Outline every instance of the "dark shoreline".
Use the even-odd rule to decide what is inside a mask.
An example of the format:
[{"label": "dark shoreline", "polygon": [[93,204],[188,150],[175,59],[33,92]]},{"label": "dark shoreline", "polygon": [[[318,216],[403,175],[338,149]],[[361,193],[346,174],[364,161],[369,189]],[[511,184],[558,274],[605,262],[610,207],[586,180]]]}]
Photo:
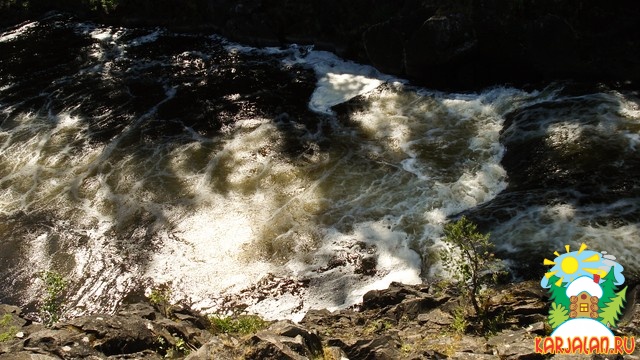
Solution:
[{"label": "dark shoreline", "polygon": [[[48,328],[26,319],[20,308],[0,304],[0,317],[6,320],[2,332],[12,322],[11,336],[0,343],[0,359],[27,359],[37,355],[41,359],[109,358],[116,359],[159,359],[164,358],[213,359],[338,359],[343,356],[353,359],[542,359],[549,357],[535,353],[534,338],[547,336],[550,328],[546,325],[549,297],[537,282],[531,281],[495,288],[487,303],[489,330],[480,331],[480,320],[470,315],[462,326],[456,312],[465,302],[449,288],[442,288],[437,284],[406,285],[392,283],[388,289],[368,292],[362,303],[355,308],[332,312],[325,310],[311,310],[299,324],[283,321],[266,322],[263,330],[254,330],[244,333],[222,333],[207,317],[181,305],[172,306],[169,310],[143,302],[124,305],[114,314],[87,315],[57,323]],[[628,296],[626,311],[614,333],[618,336],[638,336],[640,321],[637,286]]]},{"label": "dark shoreline", "polygon": [[5,26],[39,18],[51,10],[70,12],[79,18],[123,27],[166,27],[172,30],[188,32],[216,32],[235,41],[254,46],[276,46],[294,43],[315,45],[316,49],[332,51],[342,57],[373,65],[381,71],[406,78],[419,85],[446,90],[467,90],[502,84],[520,86],[556,80],[573,80],[581,82],[604,83],[613,87],[636,88],[640,79],[640,61],[635,54],[640,53],[640,42],[636,35],[640,30],[640,5],[632,1],[602,3],[590,0],[575,0],[562,2],[525,0],[516,2],[510,0],[438,1],[359,1],[345,2],[334,0],[302,2],[288,1],[273,3],[266,0],[199,0],[182,3],[152,3],[145,0],[123,2],[109,1],[98,7],[90,0],[79,2],[60,0],[55,2],[32,1],[26,5],[14,3],[0,3],[0,25]]}]

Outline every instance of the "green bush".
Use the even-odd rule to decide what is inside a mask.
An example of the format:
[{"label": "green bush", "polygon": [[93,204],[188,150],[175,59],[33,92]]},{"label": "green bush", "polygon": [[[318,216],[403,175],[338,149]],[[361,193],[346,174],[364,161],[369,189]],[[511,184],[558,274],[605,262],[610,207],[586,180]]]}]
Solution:
[{"label": "green bush", "polygon": [[44,324],[51,325],[60,319],[63,309],[63,294],[67,287],[67,282],[62,275],[54,271],[44,271],[39,274],[40,278],[44,283],[45,287],[45,292],[40,309],[41,316]]},{"label": "green bush", "polygon": [[18,330],[12,323],[13,318],[11,314],[5,314],[0,320],[0,343],[7,341],[13,338]]},{"label": "green bush", "polygon": [[170,302],[171,297],[172,293],[172,282],[167,282],[156,286],[152,288],[150,293],[148,296],[150,301],[165,317],[169,318],[171,312],[172,306]]},{"label": "green bush", "polygon": [[448,246],[440,253],[443,266],[451,275],[453,280],[457,282],[462,297],[470,300],[477,316],[481,317],[485,315],[483,307],[481,307],[480,292],[483,286],[495,283],[499,274],[503,273],[499,261],[495,259],[493,252],[493,244],[489,241],[490,234],[481,234],[477,229],[476,225],[463,216],[458,221],[446,224],[444,228],[444,236],[443,240]]},{"label": "green bush", "polygon": [[257,315],[236,315],[232,316],[210,315],[209,318],[212,327],[212,331],[214,334],[221,333],[246,335],[247,334],[252,334],[266,327],[269,323]]}]

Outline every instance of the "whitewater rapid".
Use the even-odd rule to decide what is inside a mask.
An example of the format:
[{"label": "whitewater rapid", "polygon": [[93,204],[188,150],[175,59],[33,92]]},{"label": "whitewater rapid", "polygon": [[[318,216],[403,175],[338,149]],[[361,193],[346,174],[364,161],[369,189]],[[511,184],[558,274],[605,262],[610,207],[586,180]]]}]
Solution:
[{"label": "whitewater rapid", "polygon": [[[587,241],[591,248],[601,247],[625,261],[637,248],[638,221],[631,219],[622,224],[585,224],[584,217],[621,208],[636,214],[634,198],[578,210],[569,203],[523,205],[524,195],[501,208],[521,207],[504,220],[483,211],[509,187],[509,175],[502,163],[507,150],[503,140],[528,134],[506,119],[520,110],[568,100],[558,86],[535,92],[501,86],[474,93],[448,93],[413,87],[407,82],[325,52],[302,46],[258,49],[235,44],[217,36],[175,34],[163,29],[124,29],[57,19],[25,24],[0,34],[0,46],[24,44],[34,37],[60,32],[78,44],[78,57],[63,58],[73,71],[66,73],[55,66],[51,80],[34,89],[11,57],[4,60],[9,70],[0,79],[0,203],[3,267],[2,297],[27,304],[43,290],[35,275],[40,271],[55,269],[70,279],[67,316],[114,309],[126,298],[162,284],[170,284],[173,301],[184,301],[198,309],[214,312],[237,306],[271,319],[284,318],[299,320],[309,308],[339,309],[358,303],[368,290],[385,288],[393,281],[413,284],[440,275],[436,253],[441,245],[442,227],[452,217],[466,212],[487,223],[493,240],[515,269],[523,252],[555,250],[567,243]],[[617,116],[615,124],[605,118],[593,131],[618,131],[623,126],[630,151],[637,145],[638,106],[625,94],[608,92],[601,104],[583,111]],[[573,143],[584,127],[553,122],[551,126],[536,122],[551,145]],[[278,81],[253,84],[248,72],[258,69]],[[300,101],[279,97],[280,92],[299,92]],[[607,110],[623,103],[622,110]]]}]

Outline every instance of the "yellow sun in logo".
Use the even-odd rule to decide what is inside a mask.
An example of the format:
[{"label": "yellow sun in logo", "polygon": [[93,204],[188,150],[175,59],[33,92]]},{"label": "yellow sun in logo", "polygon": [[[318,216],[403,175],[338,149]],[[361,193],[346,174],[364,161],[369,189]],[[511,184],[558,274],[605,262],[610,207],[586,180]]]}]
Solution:
[{"label": "yellow sun in logo", "polygon": [[579,263],[577,259],[571,256],[568,256],[563,259],[561,263],[561,267],[562,271],[566,274],[571,274],[575,273],[578,269],[579,267]]}]

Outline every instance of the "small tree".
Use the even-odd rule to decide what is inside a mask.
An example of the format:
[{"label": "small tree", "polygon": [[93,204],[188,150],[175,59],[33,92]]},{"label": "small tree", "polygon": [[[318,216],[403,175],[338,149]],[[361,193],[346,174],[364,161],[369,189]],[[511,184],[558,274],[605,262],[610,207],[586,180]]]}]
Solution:
[{"label": "small tree", "polygon": [[442,264],[451,274],[454,280],[458,282],[462,294],[468,296],[477,315],[480,316],[484,315],[478,299],[482,285],[497,281],[495,276],[483,276],[496,269],[497,262],[492,251],[494,246],[489,240],[490,235],[479,233],[476,225],[463,216],[458,221],[446,224],[444,228],[444,242],[451,246],[444,249],[441,253]]},{"label": "small tree", "polygon": [[63,298],[62,296],[67,287],[67,282],[62,275],[54,271],[44,271],[39,274],[40,279],[44,282],[46,295],[43,297],[40,309],[42,320],[47,325],[51,325],[59,320],[63,310]]}]

